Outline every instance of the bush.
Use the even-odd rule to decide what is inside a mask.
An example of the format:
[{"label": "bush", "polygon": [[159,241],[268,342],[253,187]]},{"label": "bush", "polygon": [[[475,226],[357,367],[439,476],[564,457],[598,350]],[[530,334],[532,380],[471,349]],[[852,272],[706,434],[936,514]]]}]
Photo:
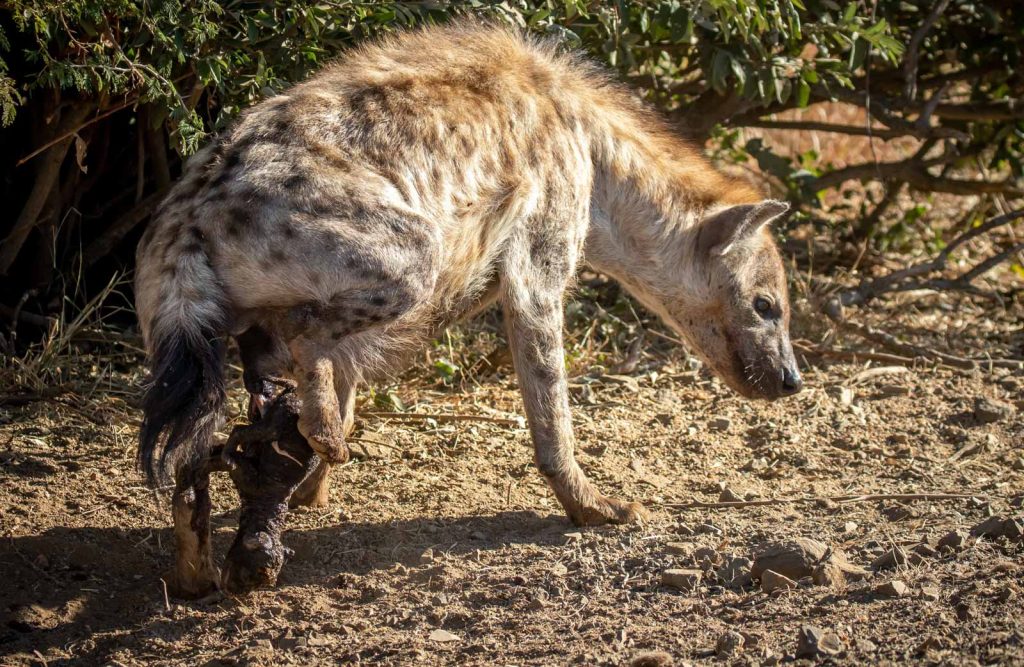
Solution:
[{"label": "bush", "polygon": [[[793,0],[664,0],[640,2],[529,1],[483,2],[267,2],[196,0],[25,0],[4,3],[0,13],[0,140],[4,199],[15,214],[0,224],[0,275],[8,276],[0,303],[18,303],[29,288],[42,304],[67,290],[67,276],[106,280],[113,271],[130,267],[131,247],[154,204],[171,183],[181,160],[244,108],[307,76],[349,46],[382,33],[468,14],[516,25],[588,51],[700,141],[711,135],[732,159],[754,159],[793,199],[814,207],[819,193],[851,179],[883,181],[890,191],[905,183],[920,190],[1019,197],[1024,120],[1021,46],[1024,41],[1024,7],[1014,0],[1000,2],[880,0],[867,12],[862,4]],[[828,160],[778,154],[761,139],[738,143],[729,126],[869,135],[880,141],[910,136],[917,151],[903,159],[833,168]],[[834,99],[866,109],[871,124],[842,125],[779,118],[777,114]],[[956,174],[967,163],[995,175],[982,180]]]}]

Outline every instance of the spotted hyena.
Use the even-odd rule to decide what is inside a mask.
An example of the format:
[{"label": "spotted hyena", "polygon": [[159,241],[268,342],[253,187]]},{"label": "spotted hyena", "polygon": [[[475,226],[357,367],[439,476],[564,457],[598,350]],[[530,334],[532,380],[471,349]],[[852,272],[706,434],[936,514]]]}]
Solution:
[{"label": "spotted hyena", "polygon": [[[630,522],[645,515],[641,505],[603,496],[576,463],[563,355],[563,300],[582,261],[613,277],[682,336],[730,386],[747,397],[778,398],[802,387],[788,336],[789,309],[783,264],[767,226],[788,208],[719,173],[624,90],[579,57],[504,29],[465,25],[412,32],[354,50],[319,75],[251,108],[230,129],[195,157],[145,233],[137,253],[136,301],[154,377],[145,398],[139,455],[142,467],[155,483],[175,477],[179,540],[179,584],[199,590],[214,579],[204,539],[185,519],[208,500],[199,463],[207,456],[224,396],[225,337],[239,337],[248,386],[257,404],[272,394],[272,380],[292,378],[303,405],[298,428],[325,463],[344,461],[357,385],[391,371],[442,328],[494,302],[501,303],[539,468],[573,522],[584,525]],[[326,464],[299,495],[309,503],[326,499]]]}]

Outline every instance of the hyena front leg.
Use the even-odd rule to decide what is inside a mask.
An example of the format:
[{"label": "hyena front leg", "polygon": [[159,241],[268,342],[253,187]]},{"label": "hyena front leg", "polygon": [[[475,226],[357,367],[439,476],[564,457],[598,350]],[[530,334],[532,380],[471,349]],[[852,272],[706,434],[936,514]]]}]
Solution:
[{"label": "hyena front leg", "polygon": [[186,470],[179,474],[172,500],[175,541],[175,564],[166,582],[171,595],[178,598],[193,599],[203,597],[217,590],[220,578],[218,569],[213,562],[210,546],[210,524],[211,502],[209,491],[209,470]]},{"label": "hyena front leg", "polygon": [[574,438],[567,389],[562,335],[563,319],[562,295],[565,283],[538,270],[531,275],[528,271],[519,271],[505,279],[508,284],[504,304],[510,344],[534,444],[536,463],[570,518],[577,525],[590,526],[608,523],[628,523],[647,516],[642,505],[604,497],[587,478],[574,457]]},{"label": "hyena front leg", "polygon": [[[329,475],[331,464],[321,459],[315,469],[300,485],[293,493],[289,502],[290,507],[306,506],[311,507],[326,507],[329,503],[330,484]],[[334,371],[336,391],[341,409],[341,417],[343,436],[348,438],[354,426],[354,410],[356,395],[355,386],[348,382],[342,370],[335,365]]]},{"label": "hyena front leg", "polygon": [[311,448],[327,463],[343,463],[349,459],[349,453],[345,440],[345,428],[335,384],[334,365],[331,356],[332,348],[310,336],[300,335],[289,343],[299,380],[299,393],[302,403],[298,426],[299,431],[307,440]]}]

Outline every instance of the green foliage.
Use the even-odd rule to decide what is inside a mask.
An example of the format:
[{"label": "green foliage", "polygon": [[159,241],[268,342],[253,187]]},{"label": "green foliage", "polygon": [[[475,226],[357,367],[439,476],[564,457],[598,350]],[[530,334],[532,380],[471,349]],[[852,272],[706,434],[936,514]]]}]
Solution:
[{"label": "green foliage", "polygon": [[[404,27],[444,21],[457,14],[474,14],[552,36],[571,46],[580,46],[627,76],[651,82],[649,97],[667,109],[678,108],[707,89],[721,94],[732,91],[760,104],[785,103],[793,97],[802,105],[809,103],[811,86],[850,86],[854,73],[863,63],[869,46],[882,58],[894,62],[903,49],[886,20],[870,20],[851,3],[843,9],[831,2],[802,2],[798,0],[734,0],[619,2],[554,1],[458,2],[256,2],[200,0],[22,0],[8,3],[2,26],[32,40],[14,73],[0,60],[0,107],[5,125],[13,121],[15,111],[38,90],[47,88],[102,98],[110,104],[123,99],[161,103],[183,153],[194,152],[206,132],[217,130],[241,109],[307,76],[345,48],[367,37]],[[0,50],[10,61],[10,45],[0,31]]]}]

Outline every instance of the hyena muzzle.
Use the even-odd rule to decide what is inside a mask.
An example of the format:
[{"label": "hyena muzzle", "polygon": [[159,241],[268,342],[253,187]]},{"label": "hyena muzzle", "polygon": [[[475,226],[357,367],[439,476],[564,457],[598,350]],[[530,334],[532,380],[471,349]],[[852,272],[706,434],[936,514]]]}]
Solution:
[{"label": "hyena muzzle", "polygon": [[[296,383],[302,406],[297,428],[324,462],[344,461],[357,385],[398,369],[411,352],[443,327],[496,301],[502,308],[539,468],[574,523],[630,522],[645,515],[641,505],[603,496],[576,463],[562,342],[563,300],[582,261],[613,277],[682,336],[728,384],[747,397],[775,398],[800,391],[801,382],[788,336],[789,308],[783,263],[768,227],[788,208],[715,171],[695,150],[673,136],[659,120],[582,58],[509,31],[474,24],[412,32],[355,50],[317,76],[251,108],[226,132],[194,157],[144,235],[137,253],[136,304],[153,371],[140,438],[139,461],[153,483],[174,479],[179,561],[176,577],[182,591],[198,593],[217,582],[208,554],[208,529],[189,514],[209,501],[203,472],[224,397],[225,338],[238,337],[255,407],[269,399],[281,378]],[[326,465],[300,488],[299,501],[326,502]]]}]

